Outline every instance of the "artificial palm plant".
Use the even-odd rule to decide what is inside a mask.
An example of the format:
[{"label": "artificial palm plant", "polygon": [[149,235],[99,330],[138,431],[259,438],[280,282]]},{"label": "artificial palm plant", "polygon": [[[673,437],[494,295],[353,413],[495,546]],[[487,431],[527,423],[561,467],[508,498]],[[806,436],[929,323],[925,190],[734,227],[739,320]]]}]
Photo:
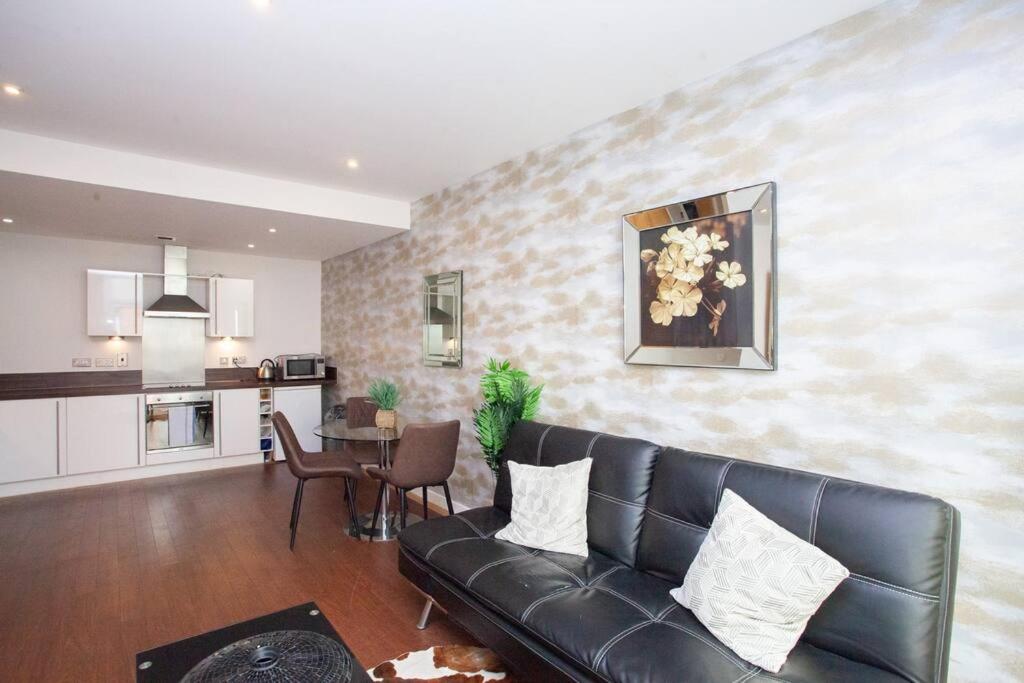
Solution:
[{"label": "artificial palm plant", "polygon": [[474,411],[474,425],[477,439],[481,446],[485,460],[495,474],[499,471],[505,446],[512,426],[518,421],[534,419],[539,408],[543,385],[531,386],[529,374],[519,368],[513,368],[508,360],[500,362],[492,358],[485,365],[487,372],[480,378],[484,401],[480,408]]},{"label": "artificial palm plant", "polygon": [[396,409],[401,400],[399,389],[393,382],[382,378],[378,378],[372,382],[367,392],[371,403],[377,406],[378,410],[375,419],[377,427],[393,429],[397,423]]}]

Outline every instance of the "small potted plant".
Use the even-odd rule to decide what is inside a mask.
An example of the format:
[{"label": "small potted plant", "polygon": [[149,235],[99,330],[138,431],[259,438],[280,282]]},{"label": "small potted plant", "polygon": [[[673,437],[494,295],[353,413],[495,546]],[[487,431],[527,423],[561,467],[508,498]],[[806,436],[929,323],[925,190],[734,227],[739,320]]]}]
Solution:
[{"label": "small potted plant", "polygon": [[392,382],[382,378],[377,378],[370,386],[367,392],[370,400],[378,409],[375,416],[376,426],[381,429],[394,429],[397,424],[397,418],[396,409],[401,400],[400,393],[396,385]]}]

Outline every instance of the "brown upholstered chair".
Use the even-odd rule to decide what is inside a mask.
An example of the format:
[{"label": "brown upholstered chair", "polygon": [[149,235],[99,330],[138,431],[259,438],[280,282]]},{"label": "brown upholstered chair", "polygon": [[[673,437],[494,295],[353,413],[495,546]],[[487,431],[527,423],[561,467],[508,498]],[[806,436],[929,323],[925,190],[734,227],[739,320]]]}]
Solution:
[{"label": "brown upholstered chair", "polygon": [[443,486],[449,514],[454,514],[450,493],[447,481],[454,469],[461,425],[458,419],[446,422],[423,424],[410,424],[405,427],[391,468],[386,470],[376,467],[369,467],[366,471],[369,476],[381,482],[371,526],[374,530],[379,515],[385,487],[390,485],[398,489],[400,495],[401,527],[406,527],[407,506],[407,491],[417,488],[422,489],[424,519],[428,518],[427,487]]},{"label": "brown upholstered chair", "polygon": [[351,428],[371,426],[375,426],[375,418],[377,410],[376,404],[371,403],[369,397],[349,397],[346,401],[346,418],[347,426]]},{"label": "brown upholstered chair", "polygon": [[[376,427],[375,419],[377,406],[370,402],[369,397],[349,397],[346,401],[346,425],[351,428],[362,427]],[[356,463],[378,465],[380,461],[380,453],[376,444],[364,442],[343,442],[342,451],[354,459]]]},{"label": "brown upholstered chair", "polygon": [[347,455],[340,452],[313,453],[304,451],[301,447],[290,424],[284,414],[279,411],[273,414],[272,419],[288,466],[292,474],[298,479],[292,509],[290,526],[291,534],[289,547],[293,550],[296,535],[305,482],[309,479],[339,477],[344,478],[346,496],[351,527],[358,527],[358,515],[356,507],[357,481],[363,477],[363,471],[360,465]]}]

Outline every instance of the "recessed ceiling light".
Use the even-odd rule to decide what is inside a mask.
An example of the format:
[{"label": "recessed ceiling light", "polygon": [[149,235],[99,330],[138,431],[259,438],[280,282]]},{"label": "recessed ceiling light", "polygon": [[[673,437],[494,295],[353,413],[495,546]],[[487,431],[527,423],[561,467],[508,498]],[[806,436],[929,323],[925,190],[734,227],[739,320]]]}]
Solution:
[{"label": "recessed ceiling light", "polygon": [[359,161],[354,158],[349,158],[346,163],[347,167],[350,169],[359,169]]},{"label": "recessed ceiling light", "polygon": [[5,217],[1,219],[3,223],[8,224],[10,224],[14,222],[13,218]]},{"label": "recessed ceiling light", "polygon": [[272,233],[276,233],[277,231],[277,229],[275,228],[270,228],[269,227],[268,232]]},{"label": "recessed ceiling light", "polygon": [[256,8],[260,10],[265,10],[269,9],[271,4],[271,0],[251,0],[251,4]]},{"label": "recessed ceiling light", "polygon": [[255,244],[249,243],[251,244],[247,244],[247,247],[251,249],[253,249],[255,248]]},{"label": "recessed ceiling light", "polygon": [[13,96],[19,96],[23,93],[19,86],[12,84],[3,84],[3,91],[7,94]]}]

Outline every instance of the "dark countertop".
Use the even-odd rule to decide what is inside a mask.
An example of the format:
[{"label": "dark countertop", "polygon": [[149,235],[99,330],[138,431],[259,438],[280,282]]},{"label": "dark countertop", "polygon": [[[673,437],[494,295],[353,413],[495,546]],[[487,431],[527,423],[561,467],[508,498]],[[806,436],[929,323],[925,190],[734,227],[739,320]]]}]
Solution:
[{"label": "dark countertop", "polygon": [[336,384],[336,368],[328,368],[328,377],[321,379],[293,380],[257,380],[255,368],[240,368],[230,370],[208,369],[206,383],[201,386],[191,386],[187,389],[145,388],[141,383],[141,371],[113,371],[38,373],[11,375],[0,374],[0,401],[7,400],[88,396],[163,393],[178,391],[208,391],[266,387],[327,386]]}]

